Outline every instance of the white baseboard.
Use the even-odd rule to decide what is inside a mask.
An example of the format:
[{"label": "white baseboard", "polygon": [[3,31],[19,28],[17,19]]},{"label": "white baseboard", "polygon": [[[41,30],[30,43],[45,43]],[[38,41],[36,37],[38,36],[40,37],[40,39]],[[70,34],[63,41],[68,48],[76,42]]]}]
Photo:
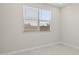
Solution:
[{"label": "white baseboard", "polygon": [[70,43],[63,42],[59,42],[67,46],[74,48],[79,50],[79,46],[76,46]]},{"label": "white baseboard", "polygon": [[62,42],[54,42],[56,43],[51,43],[43,45],[30,48],[18,50],[19,51],[14,51],[6,53],[1,53],[0,55],[11,55],[23,52],[33,51],[31,50],[42,48],[48,46],[55,45],[56,44],[60,44]]}]

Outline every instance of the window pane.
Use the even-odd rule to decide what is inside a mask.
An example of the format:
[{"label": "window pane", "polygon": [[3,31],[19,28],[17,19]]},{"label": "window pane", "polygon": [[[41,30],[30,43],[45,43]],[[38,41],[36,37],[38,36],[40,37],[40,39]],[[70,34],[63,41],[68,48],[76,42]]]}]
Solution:
[{"label": "window pane", "polygon": [[25,20],[27,21],[23,21],[25,22],[24,27],[25,31],[38,31],[38,26],[37,21],[29,20]]},{"label": "window pane", "polygon": [[24,12],[23,13],[24,19],[31,20],[31,19],[36,20],[38,20],[38,8],[36,8],[25,6],[23,9]]},{"label": "window pane", "polygon": [[23,11],[24,23],[24,31],[37,31],[38,29],[38,8],[28,7],[29,6],[24,6]]},{"label": "window pane", "polygon": [[45,20],[49,21],[51,18],[51,12],[49,10],[43,9],[39,9],[39,19],[41,20]]},{"label": "window pane", "polygon": [[50,26],[49,23],[50,25],[51,16],[51,12],[48,10],[44,9],[40,9],[39,11],[39,15],[40,27],[40,31],[50,31]]}]

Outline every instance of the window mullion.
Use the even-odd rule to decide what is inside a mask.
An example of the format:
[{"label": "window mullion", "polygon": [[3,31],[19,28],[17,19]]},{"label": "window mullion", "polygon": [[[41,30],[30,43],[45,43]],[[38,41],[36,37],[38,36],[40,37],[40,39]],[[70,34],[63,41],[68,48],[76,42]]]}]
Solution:
[{"label": "window mullion", "polygon": [[40,32],[40,24],[39,13],[39,7],[38,9],[38,29]]}]

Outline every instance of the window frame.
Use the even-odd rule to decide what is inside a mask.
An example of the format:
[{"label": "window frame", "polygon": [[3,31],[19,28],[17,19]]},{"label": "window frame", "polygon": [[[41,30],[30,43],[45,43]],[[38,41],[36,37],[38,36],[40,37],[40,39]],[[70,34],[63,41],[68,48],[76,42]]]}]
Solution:
[{"label": "window frame", "polygon": [[[50,9],[46,9],[46,8],[35,7],[35,6],[28,6],[28,7],[37,8],[38,9],[38,25],[37,24],[39,30],[38,31],[24,31],[25,30],[25,28],[23,29],[24,32],[50,32],[51,31],[51,19],[53,18],[51,17],[52,16],[52,11]],[[50,12],[50,20],[49,20],[50,30],[49,31],[40,31],[39,9],[44,9],[44,10],[48,10]],[[24,7],[27,7],[27,6],[24,5],[22,9],[22,12],[23,12],[22,14],[24,13],[24,10],[23,9],[24,9]],[[23,24],[26,24],[24,23],[24,19],[25,19],[23,14]],[[24,27],[24,26],[23,27]]]}]

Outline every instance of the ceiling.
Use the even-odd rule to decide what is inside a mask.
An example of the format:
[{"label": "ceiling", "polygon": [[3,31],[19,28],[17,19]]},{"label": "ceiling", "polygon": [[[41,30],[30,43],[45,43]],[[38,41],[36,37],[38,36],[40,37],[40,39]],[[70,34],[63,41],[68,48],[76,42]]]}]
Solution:
[{"label": "ceiling", "polygon": [[69,3],[48,3],[51,5],[58,7],[63,7],[69,5]]}]

